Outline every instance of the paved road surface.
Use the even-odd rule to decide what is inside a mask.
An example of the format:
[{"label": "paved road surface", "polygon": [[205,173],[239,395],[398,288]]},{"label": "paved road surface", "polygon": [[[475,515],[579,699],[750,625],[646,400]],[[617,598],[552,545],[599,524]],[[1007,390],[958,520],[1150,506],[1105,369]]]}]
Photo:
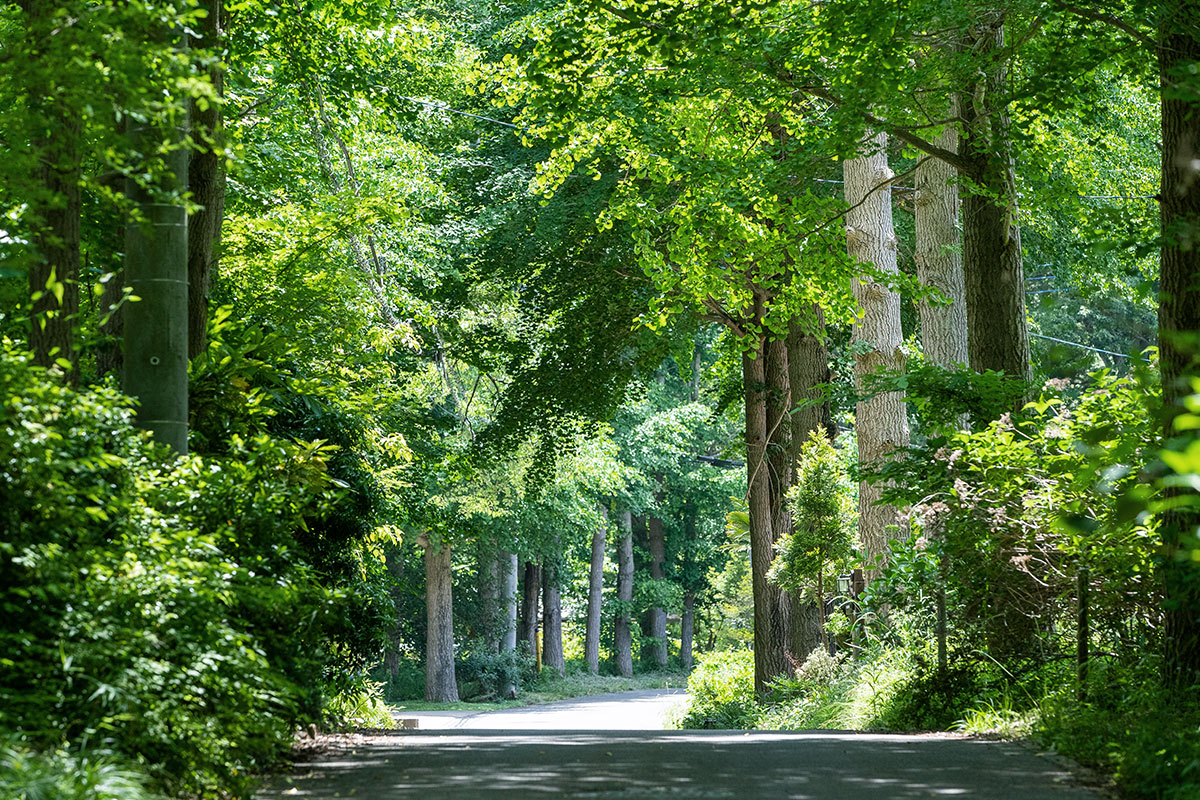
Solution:
[{"label": "paved road surface", "polygon": [[486,712],[446,711],[399,712],[397,720],[415,720],[419,730],[450,729],[499,730],[662,730],[665,726],[666,716],[671,709],[686,703],[685,689],[659,689],[603,694],[540,705]]},{"label": "paved road surface", "polygon": [[[322,799],[362,797],[374,800],[481,800],[485,798],[551,798],[626,799],[699,798],[825,800],[896,800],[955,797],[983,800],[1096,800],[1101,796],[1073,784],[1065,769],[1017,745],[941,735],[892,735],[833,732],[783,732],[583,730],[516,730],[516,722],[529,727],[538,713],[558,723],[571,717],[562,713],[570,704],[495,713],[495,719],[513,723],[509,730],[449,729],[408,731],[382,736],[364,736],[274,779],[258,796],[259,800],[293,797]],[[599,719],[620,720],[621,700],[606,700],[619,708],[591,708]],[[577,712],[602,701],[573,701]],[[466,719],[474,727],[484,715]]]}]

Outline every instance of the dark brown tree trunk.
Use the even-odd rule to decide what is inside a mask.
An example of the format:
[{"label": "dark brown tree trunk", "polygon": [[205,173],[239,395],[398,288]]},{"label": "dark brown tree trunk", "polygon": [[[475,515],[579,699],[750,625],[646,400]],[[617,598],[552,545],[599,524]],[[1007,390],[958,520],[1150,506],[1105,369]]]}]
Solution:
[{"label": "dark brown tree trunk", "polygon": [[[1159,322],[1160,366],[1165,414],[1164,433],[1167,448],[1178,449],[1195,440],[1195,431],[1177,431],[1174,420],[1185,411],[1182,400],[1193,391],[1188,380],[1200,374],[1200,103],[1197,98],[1195,74],[1188,74],[1200,61],[1200,1],[1180,0],[1166,17],[1159,32],[1158,57],[1162,87],[1162,154],[1160,200],[1162,235]],[[1191,557],[1196,534],[1200,527],[1200,507],[1193,505],[1174,509],[1163,516],[1161,531],[1165,548],[1162,569],[1165,616],[1165,679],[1172,686],[1191,686],[1200,676],[1200,572]],[[1197,493],[1179,486],[1168,490],[1172,496]]]},{"label": "dark brown tree trunk", "polygon": [[[768,580],[768,573],[773,560],[776,535],[773,524],[775,518],[768,452],[770,433],[768,424],[765,346],[760,345],[757,352],[743,353],[743,376],[745,397],[748,503],[750,525],[751,569],[754,611],[755,692],[761,695],[767,693],[767,684],[776,677],[789,674],[789,666],[787,661],[788,629],[782,591]],[[761,319],[762,301],[756,297],[756,315]]]},{"label": "dark brown tree trunk", "polygon": [[[188,356],[193,359],[207,350],[208,297],[211,275],[218,257],[224,211],[226,181],[223,146],[223,112],[220,103],[192,103],[192,134],[199,148],[191,152],[188,169],[188,181],[193,200],[199,207],[189,218],[188,243]],[[200,25],[198,46],[218,54],[223,34],[223,0],[209,0],[202,4],[207,12]],[[222,97],[224,86],[224,71],[214,64],[207,70],[215,92]]]},{"label": "dark brown tree trunk", "polygon": [[538,653],[537,638],[539,614],[540,582],[540,566],[535,562],[530,561],[524,564],[523,587],[520,618],[518,629],[518,644],[524,646],[529,654],[536,657]]},{"label": "dark brown tree trunk", "polygon": [[971,165],[965,174],[967,185],[962,201],[963,264],[968,331],[969,366],[975,371],[996,370],[1021,379],[1030,379],[1032,372],[1025,309],[1022,255],[1008,115],[1004,102],[995,99],[1007,97],[1007,73],[1001,53],[1005,44],[1002,13],[991,12],[997,19],[979,25],[973,39],[966,44],[978,55],[996,54],[995,67],[984,74],[964,95],[961,109],[964,120],[960,154]]},{"label": "dark brown tree trunk", "polygon": [[543,615],[542,668],[554,670],[561,677],[565,672],[565,667],[562,634],[562,617],[561,594],[557,569],[549,559],[543,566]]},{"label": "dark brown tree trunk", "polygon": [[21,199],[28,204],[32,257],[27,280],[31,299],[29,345],[35,364],[52,367],[60,358],[70,363],[68,380],[75,381],[75,328],[79,307],[79,284],[81,217],[81,123],[77,114],[57,96],[56,84],[69,83],[69,76],[55,75],[43,57],[51,34],[47,27],[56,5],[38,0],[21,0],[27,19],[29,120],[32,128],[31,149],[35,159],[32,178],[33,191]]},{"label": "dark brown tree trunk", "polygon": [[420,539],[425,550],[427,631],[426,654],[426,700],[433,702],[457,702],[459,698],[455,675],[453,625],[452,576],[452,556],[450,546],[427,533]]},{"label": "dark brown tree trunk", "polygon": [[[585,640],[585,660],[588,670],[593,674],[599,674],[600,635],[603,582],[603,573],[606,545],[606,524],[600,524],[593,533],[589,577],[589,588]],[[602,516],[607,520],[607,511],[603,505],[598,508]]]},{"label": "dark brown tree trunk", "polygon": [[627,510],[622,512],[620,526],[620,538],[618,550],[618,577],[617,596],[618,606],[615,621],[614,650],[618,673],[624,677],[629,677],[633,675],[632,654],[632,621],[631,616],[633,593],[633,576],[634,570],[632,536],[632,513]]},{"label": "dark brown tree trunk", "polygon": [[[647,523],[651,578],[657,582],[665,581],[665,537],[662,519],[656,516],[649,516]],[[666,610],[660,606],[653,606],[648,610],[649,632],[654,641],[650,651],[653,664],[659,668],[666,668],[668,661],[668,647],[666,625]]]}]

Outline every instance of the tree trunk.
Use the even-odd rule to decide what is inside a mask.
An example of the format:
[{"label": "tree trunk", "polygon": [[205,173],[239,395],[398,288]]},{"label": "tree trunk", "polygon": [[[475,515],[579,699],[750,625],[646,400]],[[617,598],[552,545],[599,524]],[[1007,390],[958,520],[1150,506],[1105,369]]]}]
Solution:
[{"label": "tree trunk", "polygon": [[502,553],[501,558],[503,566],[503,598],[502,602],[504,617],[504,623],[501,640],[502,650],[509,653],[517,648],[518,618],[518,561],[515,553]]},{"label": "tree trunk", "polygon": [[[664,566],[665,562],[665,537],[662,519],[656,516],[648,516],[648,538],[651,579],[660,584],[665,580]],[[668,661],[668,647],[666,625],[666,610],[661,605],[651,607],[648,612],[650,635],[654,640],[651,650],[652,663],[658,668],[666,668]]]},{"label": "tree trunk", "polygon": [[524,645],[531,656],[537,657],[539,653],[537,634],[538,630],[540,587],[540,566],[535,562],[525,562],[520,622],[518,633],[518,638]]},{"label": "tree trunk", "polygon": [[[967,317],[961,245],[958,229],[959,205],[956,168],[936,158],[929,158],[918,167],[915,180],[917,191],[915,203],[915,260],[918,281],[923,285],[934,288],[951,301],[950,305],[934,305],[927,297],[920,300],[918,308],[922,348],[926,359],[935,364],[946,367],[969,364]],[[937,141],[937,145],[952,152],[958,152],[958,133],[949,127]]]},{"label": "tree trunk", "polygon": [[482,610],[482,630],[477,632],[482,634],[484,645],[488,652],[494,654],[500,652],[501,616],[500,600],[502,588],[501,583],[503,578],[499,561],[499,553],[490,552],[483,555],[483,561],[478,570],[478,587]]},{"label": "tree trunk", "polygon": [[[823,311],[815,304],[806,323],[796,320],[791,324],[787,341],[789,384],[792,400],[790,461],[793,476],[801,448],[814,431],[821,430],[831,442],[836,439],[837,431],[827,393],[818,387],[832,381],[825,335]],[[817,621],[818,611],[815,603],[803,599],[799,593],[789,594],[789,651],[797,663],[802,663],[812,651],[820,645],[820,626]]]},{"label": "tree trunk", "polygon": [[[758,695],[766,694],[769,681],[789,672],[787,659],[788,631],[782,591],[768,580],[767,575],[774,557],[775,530],[770,471],[767,450],[770,434],[767,419],[765,346],[760,345],[757,352],[743,353],[743,376],[745,397],[748,503],[751,552],[751,573],[754,603],[755,690]],[[762,299],[755,297],[756,316],[761,319]]]},{"label": "tree trunk", "polygon": [[618,577],[617,596],[618,606],[615,622],[614,650],[618,673],[624,677],[631,677],[633,673],[631,616],[633,593],[633,576],[632,513],[627,510],[621,514],[621,529],[618,553]]},{"label": "tree trunk", "polygon": [[[125,191],[139,217],[127,223],[125,239],[124,282],[140,300],[124,307],[123,390],[139,401],[135,423],[179,453],[187,453],[188,415],[188,221],[184,205],[162,203],[159,197],[130,178]],[[188,155],[183,143],[186,137],[186,120],[173,131],[157,131],[131,119],[129,135],[132,153],[139,154],[156,151],[166,138],[175,148],[164,158],[168,172],[161,190],[181,196],[186,188]],[[186,47],[186,39],[180,37],[181,47]]]},{"label": "tree trunk", "polygon": [[[192,151],[188,167],[188,181],[193,200],[199,207],[189,219],[188,242],[188,356],[193,359],[207,350],[208,297],[211,275],[219,249],[224,211],[226,183],[223,142],[223,112],[220,103],[209,103],[203,108],[192,102],[192,131],[199,148]],[[223,33],[223,0],[210,0],[202,4],[208,13],[200,22],[199,30],[202,48],[219,52]],[[207,72],[218,97],[224,94],[224,73],[219,65],[212,65]]]},{"label": "tree trunk", "polygon": [[425,700],[433,702],[457,702],[459,698],[455,676],[453,624],[452,575],[452,555],[450,546],[427,533],[421,537],[420,543],[425,549],[427,633],[426,648],[426,689]]},{"label": "tree trunk", "polygon": [[384,656],[384,668],[389,677],[395,677],[399,671],[401,647],[403,643],[403,630],[400,624],[400,612],[405,593],[402,587],[404,572],[404,561],[398,547],[394,545],[386,545],[384,552],[385,568],[388,574],[390,595],[396,617],[392,623]]},{"label": "tree trunk", "polygon": [[[846,215],[848,252],[861,262],[871,263],[880,274],[898,273],[890,189],[871,191],[894,175],[887,166],[886,135],[879,132],[866,141],[863,155],[844,162],[846,202],[853,208]],[[854,324],[852,347],[855,351],[855,386],[860,395],[868,391],[868,377],[881,368],[895,373],[904,370],[899,294],[865,275],[853,280],[853,291],[862,316]],[[906,447],[910,438],[903,394],[889,391],[856,403],[856,427],[860,465],[869,466],[887,457],[894,449]],[[886,561],[891,535],[888,527],[904,524],[894,508],[879,503],[883,486],[864,480],[859,486],[859,529],[869,580],[875,578]]]},{"label": "tree trunk", "polygon": [[[593,674],[599,674],[600,633],[602,602],[603,577],[606,543],[606,525],[601,523],[593,533],[589,577],[589,587],[585,642],[585,660],[588,670]],[[602,516],[607,518],[607,510],[600,504],[599,509]]]},{"label": "tree trunk", "polygon": [[565,667],[562,636],[561,595],[557,567],[548,559],[543,566],[543,616],[542,661],[543,668],[553,669],[559,676],[565,675]]},{"label": "tree trunk", "polygon": [[28,204],[26,214],[31,223],[30,238],[32,257],[27,280],[31,299],[29,345],[35,364],[50,367],[62,358],[69,362],[68,380],[75,382],[75,328],[79,307],[79,288],[81,217],[81,124],[78,112],[56,96],[64,79],[69,84],[69,76],[53,76],[44,56],[51,34],[47,27],[57,5],[36,0],[23,0],[21,5],[27,16],[29,122],[32,129],[31,150],[34,156],[32,191],[21,200]]},{"label": "tree trunk", "polygon": [[693,652],[694,624],[695,616],[694,612],[695,594],[689,591],[684,595],[681,622],[680,653],[680,661],[684,670],[691,670],[693,663]]},{"label": "tree trunk", "polygon": [[1032,376],[1028,331],[1026,325],[1024,283],[1015,181],[1006,104],[995,99],[1008,96],[1007,71],[999,54],[1005,45],[1001,12],[992,12],[998,19],[972,28],[976,33],[967,44],[978,57],[996,53],[995,68],[983,75],[963,96],[962,154],[971,166],[965,174],[970,186],[962,201],[963,261],[970,366],[974,371],[996,370],[1026,380]]},{"label": "tree trunk", "polygon": [[[1182,0],[1159,31],[1158,60],[1162,85],[1162,147],[1160,206],[1162,236],[1159,325],[1160,368],[1165,412],[1164,435],[1168,449],[1179,449],[1195,441],[1195,431],[1176,431],[1174,420],[1185,411],[1181,401],[1192,392],[1188,379],[1200,374],[1200,159],[1200,106],[1195,91],[1195,76],[1187,71],[1200,61],[1200,45],[1194,24],[1200,16],[1200,1]],[[1195,532],[1200,526],[1200,505],[1178,507],[1163,515],[1161,531],[1165,550],[1162,566],[1165,618],[1165,679],[1170,686],[1191,686],[1200,674],[1200,573],[1191,557]],[[1176,498],[1196,491],[1174,486],[1167,495]]]}]

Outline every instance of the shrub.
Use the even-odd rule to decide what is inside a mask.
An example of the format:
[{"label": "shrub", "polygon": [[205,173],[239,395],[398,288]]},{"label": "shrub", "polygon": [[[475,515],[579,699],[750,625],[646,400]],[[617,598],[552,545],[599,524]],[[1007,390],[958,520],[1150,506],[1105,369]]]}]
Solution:
[{"label": "shrub", "polygon": [[94,752],[69,752],[61,749],[45,753],[34,752],[18,743],[0,744],[0,797],[16,800],[151,800],[153,796],[147,789],[148,780],[145,774],[128,766],[110,753]]},{"label": "shrub", "polygon": [[468,648],[455,667],[460,683],[465,686],[473,684],[479,690],[471,694],[464,690],[464,696],[470,697],[493,698],[502,697],[511,686],[519,690],[528,686],[536,676],[534,658],[518,650],[495,653],[488,651],[482,642],[476,642]]},{"label": "shrub", "polygon": [[679,725],[683,728],[703,728],[736,729],[755,727],[759,714],[754,692],[754,668],[753,653],[748,650],[709,653],[701,656],[688,680],[690,703]]}]

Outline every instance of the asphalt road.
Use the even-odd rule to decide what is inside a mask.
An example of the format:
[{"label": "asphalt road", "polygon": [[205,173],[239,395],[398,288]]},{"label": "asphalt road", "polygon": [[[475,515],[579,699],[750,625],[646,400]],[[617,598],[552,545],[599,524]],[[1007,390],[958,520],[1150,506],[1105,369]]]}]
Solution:
[{"label": "asphalt road", "polygon": [[[294,797],[325,799],[359,797],[375,800],[479,800],[483,798],[792,798],[796,800],[902,800],[906,798],[960,797],[981,800],[1097,800],[1101,795],[1075,784],[1066,769],[1018,745],[945,735],[894,735],[833,732],[640,731],[626,730],[484,730],[452,728],[357,737],[274,779],[257,795],[258,800]],[[553,704],[542,709],[546,720],[561,720],[562,705]],[[609,719],[627,702],[609,697],[602,702],[618,706],[603,711]],[[510,711],[495,713],[512,720]],[[532,725],[532,715],[521,722]]]}]

